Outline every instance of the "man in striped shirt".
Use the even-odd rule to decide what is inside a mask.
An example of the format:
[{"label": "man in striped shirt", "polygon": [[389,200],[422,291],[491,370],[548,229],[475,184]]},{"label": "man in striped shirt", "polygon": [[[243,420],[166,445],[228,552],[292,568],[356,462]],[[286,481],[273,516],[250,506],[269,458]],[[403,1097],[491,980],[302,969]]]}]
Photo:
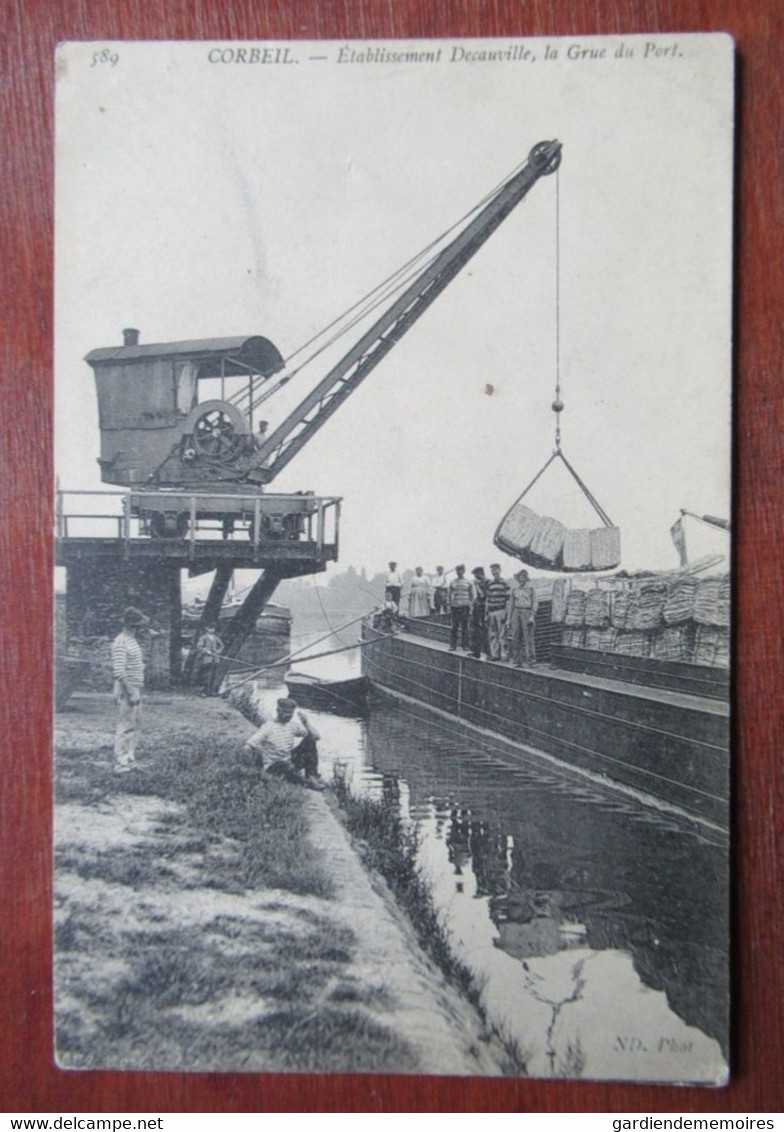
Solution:
[{"label": "man in striped shirt", "polygon": [[495,563],[491,565],[491,579],[487,586],[486,603],[486,614],[489,643],[490,659],[499,660],[503,658],[503,644],[508,613],[507,608],[509,600],[509,584],[501,577],[501,564]]},{"label": "man in striped shirt", "polygon": [[456,570],[456,578],[449,584],[449,601],[451,620],[450,651],[455,651],[457,646],[458,633],[461,640],[461,647],[466,650],[469,648],[469,623],[471,609],[473,605],[475,594],[473,585],[465,576],[465,565],[457,565]]},{"label": "man in striped shirt", "polygon": [[127,607],[123,614],[123,630],[113,641],[111,650],[114,686],[114,698],[117,709],[117,718],[114,749],[115,773],[125,773],[134,769],[136,762],[135,758],[140,719],[141,692],[144,680],[144,661],[141,647],[138,640],[139,629],[150,622],[136,607]]}]

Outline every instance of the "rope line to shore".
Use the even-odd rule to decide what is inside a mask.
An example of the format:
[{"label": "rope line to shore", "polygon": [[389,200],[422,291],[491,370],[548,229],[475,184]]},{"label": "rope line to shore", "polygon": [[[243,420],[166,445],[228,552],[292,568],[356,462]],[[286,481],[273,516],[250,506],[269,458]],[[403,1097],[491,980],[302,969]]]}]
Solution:
[{"label": "rope line to shore", "polygon": [[[267,671],[287,664],[296,659],[301,662],[305,662],[364,647],[377,641],[393,635],[380,633],[372,640],[363,641],[361,640],[347,646],[318,653],[302,656],[306,648],[312,647],[324,640],[336,634],[331,632],[308,645],[276,661],[256,669],[242,680],[235,683],[220,695],[225,695]],[[343,630],[368,616],[367,613],[363,613],[339,628],[336,632]]]}]

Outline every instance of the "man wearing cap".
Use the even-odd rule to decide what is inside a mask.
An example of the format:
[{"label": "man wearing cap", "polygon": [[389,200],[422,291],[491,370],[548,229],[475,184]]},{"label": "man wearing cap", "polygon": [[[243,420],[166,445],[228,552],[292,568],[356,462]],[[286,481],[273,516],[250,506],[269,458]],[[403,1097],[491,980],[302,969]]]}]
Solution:
[{"label": "man wearing cap", "polygon": [[488,657],[490,652],[487,631],[486,614],[488,583],[482,566],[473,568],[471,572],[473,580],[474,600],[471,609],[469,628],[470,654],[480,660],[483,650]]},{"label": "man wearing cap", "polygon": [[320,736],[301,711],[297,711],[297,703],[291,698],[282,698],[277,701],[276,719],[265,723],[246,741],[246,746],[261,755],[264,771],[271,775],[282,777],[288,781],[317,790],[324,789],[318,775],[316,742]]},{"label": "man wearing cap", "polygon": [[538,596],[526,570],[521,570],[515,575],[510,587],[508,613],[508,618],[512,640],[512,653],[515,666],[536,665],[535,636],[535,618],[538,605]]},{"label": "man wearing cap", "polygon": [[498,562],[491,565],[491,579],[488,584],[486,598],[487,602],[486,611],[490,656],[494,660],[501,660],[503,653],[503,643],[507,617],[507,608],[509,596],[509,584],[501,577],[501,566]]},{"label": "man wearing cap", "polygon": [[449,607],[448,598],[448,585],[443,566],[436,566],[436,573],[431,578],[432,606],[432,613],[437,614],[448,612]]},{"label": "man wearing cap", "polygon": [[403,586],[403,577],[397,569],[397,562],[391,561],[388,563],[389,569],[385,582],[385,592],[391,593],[392,597],[399,611]]},{"label": "man wearing cap", "polygon": [[123,773],[133,770],[136,764],[136,750],[140,720],[141,691],[144,680],[144,660],[138,637],[139,630],[150,622],[138,608],[128,606],[123,613],[123,629],[113,641],[111,651],[114,684],[113,689],[117,715],[114,751],[114,772]]},{"label": "man wearing cap", "polygon": [[450,651],[456,651],[458,635],[461,641],[461,647],[468,651],[469,645],[469,625],[471,610],[475,597],[475,592],[472,584],[465,576],[465,565],[456,566],[456,576],[449,586],[449,603],[451,618]]},{"label": "man wearing cap", "polygon": [[204,695],[209,695],[213,690],[214,678],[220,665],[220,659],[224,649],[223,643],[217,633],[214,622],[204,626],[196,644],[194,660],[193,676],[195,684],[201,684]]}]

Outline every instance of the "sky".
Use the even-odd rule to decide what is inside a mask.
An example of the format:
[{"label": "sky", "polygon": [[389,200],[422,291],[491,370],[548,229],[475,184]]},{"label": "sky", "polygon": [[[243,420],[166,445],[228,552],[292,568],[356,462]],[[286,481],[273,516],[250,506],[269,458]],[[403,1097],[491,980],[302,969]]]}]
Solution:
[{"label": "sky", "polygon": [[[83,357],[94,348],[121,344],[123,327],[139,327],[143,343],[262,333],[287,356],[462,216],[522,162],[535,142],[557,138],[564,147],[559,174],[542,179],[427,312],[275,481],[274,488],[343,496],[340,565],[376,572],[392,557],[404,567],[505,562],[491,541],[497,524],[552,452],[557,339],[559,343],[563,450],[621,532],[623,567],[665,569],[679,564],[668,530],[681,509],[730,516],[732,44],[724,35],[556,40],[378,42],[383,51],[441,52],[439,62],[339,62],[362,43],[289,44],[288,63],[249,63],[252,44],[175,43],[66,44],[58,55],[55,321],[56,465],[62,488],[100,489],[97,411],[93,374]],[[553,473],[527,499],[535,509],[577,527],[595,525],[592,513],[565,476]],[[324,373],[337,354],[323,356],[264,407],[273,427]],[[516,57],[467,61],[475,52],[505,52]]]}]

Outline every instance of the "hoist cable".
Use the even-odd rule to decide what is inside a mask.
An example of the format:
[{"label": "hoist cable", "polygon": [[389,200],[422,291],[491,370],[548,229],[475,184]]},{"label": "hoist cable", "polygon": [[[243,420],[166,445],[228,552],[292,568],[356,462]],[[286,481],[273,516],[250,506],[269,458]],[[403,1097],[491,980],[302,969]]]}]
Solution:
[{"label": "hoist cable", "polygon": [[555,235],[555,396],[552,407],[556,417],[555,434],[555,449],[538,473],[534,477],[517,500],[515,506],[527,495],[556,458],[560,458],[587,500],[607,527],[612,527],[613,523],[587,486],[566,457],[561,448],[561,439],[560,416],[564,406],[561,397],[560,324],[560,173],[556,170]]},{"label": "hoist cable", "polygon": [[[556,213],[555,234],[556,256],[555,270],[556,302],[555,318],[556,322],[556,385],[554,406],[560,405],[560,199],[560,174],[556,170]],[[560,449],[560,410],[555,407],[556,419],[555,446]]]},{"label": "hoist cable", "polygon": [[559,456],[594,509],[607,527],[611,527],[614,525],[606,513],[572,466],[567,459],[560,448],[556,454]]}]

